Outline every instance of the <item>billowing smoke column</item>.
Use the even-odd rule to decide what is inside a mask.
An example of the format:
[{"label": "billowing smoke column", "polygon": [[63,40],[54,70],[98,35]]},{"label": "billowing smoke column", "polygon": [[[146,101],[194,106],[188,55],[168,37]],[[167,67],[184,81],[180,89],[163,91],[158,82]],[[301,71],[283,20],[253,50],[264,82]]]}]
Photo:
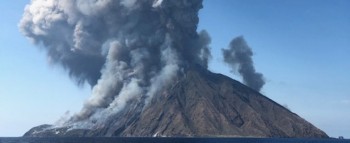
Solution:
[{"label": "billowing smoke column", "polygon": [[56,65],[61,65],[78,84],[89,83],[92,87],[92,95],[86,102],[82,110],[69,120],[75,122],[87,120],[93,117],[102,115],[107,116],[120,110],[132,99],[149,99],[168,84],[188,66],[193,64],[200,65],[206,68],[210,54],[209,48],[210,38],[205,30],[197,34],[198,12],[202,7],[202,0],[32,0],[30,4],[26,6],[23,17],[19,24],[21,32],[35,43],[47,51],[49,62]]},{"label": "billowing smoke column", "polygon": [[224,59],[224,63],[225,62],[231,66],[232,70],[236,70],[237,69],[240,74],[243,78],[243,82],[248,86],[257,91],[260,91],[263,86],[265,82],[261,73],[256,72],[252,58],[253,54],[252,50],[251,49],[247,44],[243,37],[241,36],[232,40],[229,46],[229,49],[222,49]]}]

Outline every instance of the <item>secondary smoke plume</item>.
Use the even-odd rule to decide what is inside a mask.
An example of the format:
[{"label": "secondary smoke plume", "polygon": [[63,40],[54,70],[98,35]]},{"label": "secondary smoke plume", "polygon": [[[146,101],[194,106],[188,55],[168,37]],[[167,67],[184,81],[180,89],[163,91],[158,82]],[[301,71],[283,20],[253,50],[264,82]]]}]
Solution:
[{"label": "secondary smoke plume", "polygon": [[243,78],[243,82],[248,86],[255,90],[260,91],[263,86],[265,82],[261,73],[256,72],[252,58],[253,54],[252,50],[251,49],[247,44],[243,37],[241,36],[234,39],[230,42],[229,49],[222,49],[224,60],[227,64],[231,66],[232,70],[238,70],[238,71]]},{"label": "secondary smoke plume", "polygon": [[79,84],[89,83],[92,87],[92,95],[86,102],[82,110],[71,118],[68,122],[83,122],[87,125],[94,116],[106,116],[116,113],[126,105],[128,101],[135,99],[140,100],[150,98],[166,86],[189,65],[195,64],[206,67],[210,58],[209,46],[210,38],[206,31],[197,33],[198,12],[202,7],[202,0],[32,0],[30,4],[26,6],[24,14],[19,24],[21,32],[39,46],[46,50],[50,63],[61,66],[68,71],[70,77],[74,79]]}]

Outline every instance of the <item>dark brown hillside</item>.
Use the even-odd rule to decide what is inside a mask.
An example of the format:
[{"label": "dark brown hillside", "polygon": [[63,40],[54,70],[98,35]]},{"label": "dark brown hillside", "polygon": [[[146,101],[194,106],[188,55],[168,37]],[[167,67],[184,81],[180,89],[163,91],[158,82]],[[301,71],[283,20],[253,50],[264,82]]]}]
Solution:
[{"label": "dark brown hillside", "polygon": [[[79,130],[55,129],[34,133],[35,128],[28,132],[25,136],[119,136],[200,136],[243,137],[328,137],[325,133],[292,112],[261,94],[234,80],[220,74],[215,74],[197,67],[187,71],[186,74],[170,87],[159,94],[154,96],[148,105],[142,109],[143,105],[134,101],[120,113],[108,121],[105,125],[93,130]],[[62,130],[58,133],[57,134],[57,130]]]}]

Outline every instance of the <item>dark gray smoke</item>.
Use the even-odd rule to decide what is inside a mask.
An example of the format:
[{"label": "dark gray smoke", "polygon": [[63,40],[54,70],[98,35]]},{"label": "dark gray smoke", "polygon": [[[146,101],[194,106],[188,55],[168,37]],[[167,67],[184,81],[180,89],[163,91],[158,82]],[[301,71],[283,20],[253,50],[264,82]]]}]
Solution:
[{"label": "dark gray smoke", "polygon": [[196,64],[206,67],[211,56],[209,50],[210,36],[204,31],[197,34],[198,12],[202,7],[202,0],[32,0],[30,4],[26,6],[24,14],[19,24],[20,31],[35,43],[46,50],[49,62],[61,66],[68,71],[69,75],[80,84],[89,83],[92,87],[92,95],[86,102],[82,110],[70,119],[76,121],[87,121],[94,117],[105,116],[115,113],[122,109],[129,100],[136,99],[149,99],[176,77],[181,70],[192,64]]},{"label": "dark gray smoke", "polygon": [[243,37],[241,36],[234,39],[230,42],[229,49],[222,49],[224,60],[227,64],[231,66],[232,70],[238,70],[238,71],[243,78],[243,82],[248,86],[255,90],[260,91],[263,86],[265,82],[261,73],[256,72],[252,58],[253,54],[252,50],[251,49],[247,44]]}]

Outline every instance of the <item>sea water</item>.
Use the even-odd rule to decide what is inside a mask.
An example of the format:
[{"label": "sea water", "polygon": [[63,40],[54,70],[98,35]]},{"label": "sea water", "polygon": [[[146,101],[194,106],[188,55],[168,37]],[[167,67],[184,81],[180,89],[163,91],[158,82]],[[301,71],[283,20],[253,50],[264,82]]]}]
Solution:
[{"label": "sea water", "polygon": [[158,138],[136,137],[37,137],[33,138],[29,137],[20,137],[8,138],[0,138],[0,143],[350,143],[350,140],[340,139],[306,139],[284,138]]}]

